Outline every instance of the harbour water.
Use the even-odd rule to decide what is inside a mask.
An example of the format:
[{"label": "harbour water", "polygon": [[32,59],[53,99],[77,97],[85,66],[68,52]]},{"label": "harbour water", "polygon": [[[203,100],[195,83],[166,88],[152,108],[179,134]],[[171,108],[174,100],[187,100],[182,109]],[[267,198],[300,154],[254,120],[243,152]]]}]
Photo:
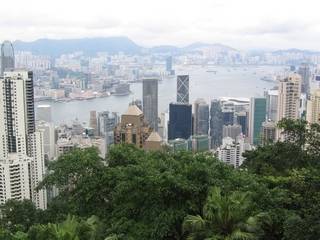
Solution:
[{"label": "harbour water", "polygon": [[[283,71],[285,66],[239,66],[235,67],[231,66],[207,66],[203,67],[199,66],[189,66],[187,67],[176,67],[176,74],[190,74],[190,103],[199,98],[204,98],[208,103],[212,98],[227,97],[242,97],[249,98],[253,96],[263,96],[264,91],[275,86],[275,82],[264,81],[260,80],[265,76],[269,76]],[[70,123],[72,120],[77,119],[82,122],[88,122],[89,118],[89,112],[92,110],[117,112],[121,114],[125,112],[130,102],[135,99],[142,99],[142,83],[132,83],[130,87],[132,94],[125,96],[112,96],[82,101],[58,102],[37,102],[36,105],[45,104],[50,104],[52,107],[52,116],[55,124],[66,123]],[[176,101],[176,77],[169,79],[165,79],[160,82],[158,87],[159,95],[159,113],[168,110],[169,103]]]}]

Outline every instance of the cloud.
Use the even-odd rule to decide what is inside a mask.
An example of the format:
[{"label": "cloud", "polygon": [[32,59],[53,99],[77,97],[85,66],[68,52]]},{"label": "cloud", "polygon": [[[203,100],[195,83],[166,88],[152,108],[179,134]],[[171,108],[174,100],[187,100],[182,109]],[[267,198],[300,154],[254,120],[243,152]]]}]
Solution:
[{"label": "cloud", "polygon": [[288,21],[280,22],[269,22],[265,21],[261,22],[255,26],[246,28],[239,31],[239,33],[250,35],[256,35],[277,34],[289,34],[303,32],[308,30],[312,25],[312,24],[294,20],[286,20]]}]

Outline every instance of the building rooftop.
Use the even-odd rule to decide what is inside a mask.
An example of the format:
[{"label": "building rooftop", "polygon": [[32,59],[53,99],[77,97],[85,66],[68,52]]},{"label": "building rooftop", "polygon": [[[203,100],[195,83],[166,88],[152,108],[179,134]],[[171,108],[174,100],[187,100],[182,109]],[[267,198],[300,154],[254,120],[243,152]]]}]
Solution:
[{"label": "building rooftop", "polygon": [[160,136],[157,132],[153,131],[147,139],[146,141],[149,142],[162,142],[162,138]]},{"label": "building rooftop", "polygon": [[138,116],[143,114],[143,112],[135,105],[131,105],[130,107],[129,105],[127,112],[126,111],[125,115],[133,115]]}]

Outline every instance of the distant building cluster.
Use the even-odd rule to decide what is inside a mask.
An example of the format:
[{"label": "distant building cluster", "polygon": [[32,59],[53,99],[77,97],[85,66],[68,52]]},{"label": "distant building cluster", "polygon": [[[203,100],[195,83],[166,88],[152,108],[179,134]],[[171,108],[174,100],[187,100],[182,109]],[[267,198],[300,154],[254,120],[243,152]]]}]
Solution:
[{"label": "distant building cluster", "polygon": [[[51,189],[36,191],[35,188],[45,175],[47,163],[77,148],[97,147],[102,158],[106,157],[113,144],[131,144],[146,151],[168,150],[175,151],[207,152],[214,155],[220,160],[237,168],[245,161],[243,153],[258,146],[287,139],[277,125],[282,118],[297,119],[305,119],[310,123],[320,123],[320,72],[315,64],[320,63],[320,56],[312,54],[307,55],[300,52],[281,52],[267,53],[257,56],[249,55],[221,46],[202,47],[187,54],[146,54],[139,56],[135,55],[99,53],[94,56],[87,56],[81,52],[68,53],[57,57],[36,55],[30,52],[19,52],[15,54],[11,43],[6,41],[1,45],[0,98],[0,205],[11,199],[31,199],[38,208],[45,209],[49,200],[58,193],[57,189]],[[192,90],[190,86],[193,79],[188,73],[176,74],[179,65],[194,65],[204,66],[214,64],[287,64],[292,65],[289,70],[272,78],[266,77],[260,80],[274,83],[275,87],[264,91],[260,96],[251,96],[247,98],[223,97],[208,99],[198,96],[192,101]],[[107,104],[101,112],[93,108],[88,115],[88,123],[77,120],[67,123],[56,124],[54,120],[55,112],[52,102],[80,101],[113,96],[123,97],[132,93],[131,83],[141,83],[142,95],[136,99],[131,99],[126,112],[122,113],[109,111]],[[164,78],[175,83],[175,95],[165,112],[159,112],[159,100],[163,96],[158,87]],[[41,102],[35,108],[35,101]]]}]

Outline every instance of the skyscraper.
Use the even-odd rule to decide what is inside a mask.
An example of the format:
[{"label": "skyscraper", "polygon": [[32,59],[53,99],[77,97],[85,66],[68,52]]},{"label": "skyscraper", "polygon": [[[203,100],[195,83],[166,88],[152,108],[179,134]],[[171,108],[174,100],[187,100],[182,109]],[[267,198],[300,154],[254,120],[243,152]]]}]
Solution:
[{"label": "skyscraper", "polygon": [[34,103],[33,84],[33,76],[32,72],[22,71],[13,71],[9,72],[4,72],[4,76],[0,80],[0,173],[0,179],[3,179],[0,183],[0,203],[3,203],[9,199],[23,200],[24,199],[31,199],[38,208],[46,209],[46,191],[42,190],[36,191],[35,188],[43,178],[45,169],[44,166],[44,155],[43,136],[42,132],[35,131]]},{"label": "skyscraper", "polygon": [[307,121],[311,123],[316,123],[320,124],[320,89],[315,89],[317,90],[312,91],[310,95],[310,100],[308,100],[307,109]]},{"label": "skyscraper", "polygon": [[9,41],[4,41],[1,46],[1,76],[3,75],[5,71],[9,71],[14,69],[15,67],[15,63],[14,50],[11,42]]},{"label": "skyscraper", "polygon": [[188,104],[189,102],[189,75],[178,75],[177,78],[177,103],[184,103]]},{"label": "skyscraper", "polygon": [[154,131],[158,131],[158,79],[144,79],[143,82],[143,112],[146,120],[154,130]]},{"label": "skyscraper", "polygon": [[267,91],[265,95],[266,97],[267,116],[267,120],[270,120],[276,122],[277,120],[278,101],[278,90],[273,90],[275,89]]},{"label": "skyscraper", "polygon": [[257,97],[253,97],[250,102],[249,123],[249,135],[250,143],[256,145],[260,144],[261,136],[261,130],[262,124],[266,119],[266,98]]},{"label": "skyscraper", "polygon": [[235,104],[232,102],[223,102],[222,107],[221,105],[223,117],[223,125],[233,125],[235,121]]},{"label": "skyscraper", "polygon": [[208,135],[209,127],[209,106],[205,101],[204,99],[197,99],[194,104],[194,122],[193,127],[194,125],[194,129],[193,131],[194,135]]},{"label": "skyscraper", "polygon": [[270,143],[272,143],[276,141],[276,126],[275,122],[271,121],[267,121],[262,123],[261,134],[261,143],[264,145]]},{"label": "skyscraper", "polygon": [[90,111],[90,127],[92,128],[95,135],[97,134],[97,116],[96,111]]},{"label": "skyscraper", "polygon": [[172,71],[172,56],[168,56],[166,59],[166,70],[170,75]]},{"label": "skyscraper", "polygon": [[146,141],[150,135],[152,131],[152,129],[149,125],[144,119],[143,112],[135,105],[131,105],[128,109],[126,113],[121,116],[121,121],[114,130],[114,143],[117,144],[125,143],[128,144],[133,144],[139,148],[143,148]]},{"label": "skyscraper", "polygon": [[279,121],[284,118],[294,119],[298,119],[299,117],[300,96],[301,92],[301,76],[298,74],[292,74],[287,77],[279,81],[278,98],[277,121]]},{"label": "skyscraper", "polygon": [[178,139],[176,138],[188,139],[192,134],[192,107],[190,104],[176,103],[170,103],[169,108],[169,113],[168,134],[168,140]]},{"label": "skyscraper", "polygon": [[308,64],[306,63],[302,63],[304,64],[301,64],[298,70],[299,75],[300,73],[301,79],[301,93],[307,94],[307,96],[310,92],[310,69]]},{"label": "skyscraper", "polygon": [[220,101],[215,99],[211,101],[210,116],[210,128],[211,144],[211,148],[215,148],[221,145],[222,144],[223,124],[223,115]]},{"label": "skyscraper", "polygon": [[247,136],[248,134],[248,112],[239,112],[237,113],[236,114],[236,119],[237,125],[238,123],[241,127],[241,131],[243,135]]}]

